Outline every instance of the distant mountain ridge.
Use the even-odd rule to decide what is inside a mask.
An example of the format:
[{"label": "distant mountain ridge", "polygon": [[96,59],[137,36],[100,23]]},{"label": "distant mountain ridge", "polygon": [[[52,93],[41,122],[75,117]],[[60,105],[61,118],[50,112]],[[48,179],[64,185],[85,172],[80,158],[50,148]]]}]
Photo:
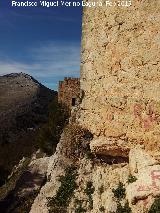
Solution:
[{"label": "distant mountain ridge", "polygon": [[27,74],[23,73],[12,73],[0,77],[0,131],[0,167],[3,167],[7,160],[9,165],[5,166],[8,170],[13,162],[11,164],[12,157],[16,164],[18,159],[14,159],[10,152],[19,152],[19,154],[22,158],[24,156],[26,151],[24,147],[30,151],[31,151],[32,147],[32,139],[34,140],[35,133],[38,128],[47,121],[48,117],[48,106],[54,98],[57,98],[57,92],[54,91],[44,86],[31,76]]},{"label": "distant mountain ridge", "polygon": [[[43,122],[42,114],[46,114],[48,104],[52,99],[53,97],[57,95],[57,92],[51,90],[47,88],[40,83],[31,76],[27,74],[23,73],[11,73],[0,77],[0,121],[4,121],[8,119],[7,115],[11,119],[8,124],[8,121],[7,124],[7,132],[9,127],[9,126],[16,125],[14,121],[19,116],[23,115],[27,113],[30,115],[31,112],[37,116],[38,113],[40,117],[41,117]],[[3,130],[5,126],[6,126],[4,122],[3,125]],[[32,126],[25,126],[28,127],[33,127],[34,125]],[[1,137],[0,139],[0,144],[1,142]],[[25,127],[24,125],[23,130]],[[12,119],[13,123],[11,121]]]},{"label": "distant mountain ridge", "polygon": [[5,77],[10,78],[14,78],[21,77],[19,76],[29,79],[27,80],[32,80],[34,82],[42,86],[43,86],[43,85],[30,75],[22,72],[18,73],[13,73],[7,74],[0,76],[1,79],[1,77],[4,78]]}]

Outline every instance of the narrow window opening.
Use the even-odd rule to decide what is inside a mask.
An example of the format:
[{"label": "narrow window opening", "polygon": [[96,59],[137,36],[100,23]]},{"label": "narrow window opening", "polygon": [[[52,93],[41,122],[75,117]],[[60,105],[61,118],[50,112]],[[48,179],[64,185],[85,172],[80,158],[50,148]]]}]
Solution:
[{"label": "narrow window opening", "polygon": [[76,98],[72,98],[72,106],[75,106],[76,102]]}]

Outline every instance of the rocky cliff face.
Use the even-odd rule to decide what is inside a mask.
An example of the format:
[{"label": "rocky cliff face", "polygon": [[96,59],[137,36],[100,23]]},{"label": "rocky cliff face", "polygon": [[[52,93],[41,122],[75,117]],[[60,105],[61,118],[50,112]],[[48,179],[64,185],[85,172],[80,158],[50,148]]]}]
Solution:
[{"label": "rocky cliff face", "polygon": [[30,76],[26,74],[22,73],[15,73],[7,75],[0,77],[0,121],[3,125],[0,130],[0,143],[13,142],[14,138],[13,135],[18,131],[35,128],[41,123],[43,123],[46,119],[48,104],[56,95],[56,92],[52,91],[41,84]]},{"label": "rocky cliff face", "polygon": [[15,73],[7,75],[0,77],[0,134],[0,167],[1,177],[6,170],[10,171],[12,168],[12,166],[19,162],[20,158],[21,160],[23,156],[29,155],[35,150],[34,145],[34,140],[37,130],[42,124],[46,122],[48,115],[48,106],[51,101],[58,96],[56,92],[52,91],[41,84],[29,75],[22,73]]},{"label": "rocky cliff face", "polygon": [[[104,155],[93,155],[87,145],[92,143],[92,137],[87,137],[88,132],[84,131],[80,125],[70,124],[64,131],[55,153],[49,160],[47,175],[47,181],[36,198],[31,208],[30,213],[66,213],[75,213],[79,212],[96,213],[104,212],[107,213],[119,213],[123,212],[128,213],[151,213],[160,211],[159,204],[160,200],[156,198],[160,196],[160,157],[159,152],[147,152],[144,150],[144,146],[138,145],[131,149],[130,148],[128,160],[117,158],[113,155],[111,157],[112,151],[108,156],[104,153],[106,158],[103,158]],[[74,137],[70,136],[74,133]]]}]

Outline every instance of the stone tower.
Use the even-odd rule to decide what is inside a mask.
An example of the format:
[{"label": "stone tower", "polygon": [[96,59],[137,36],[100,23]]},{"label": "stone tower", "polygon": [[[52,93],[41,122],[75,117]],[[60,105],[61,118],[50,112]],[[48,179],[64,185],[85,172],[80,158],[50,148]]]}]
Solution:
[{"label": "stone tower", "polygon": [[81,81],[81,88],[85,95],[81,105],[81,112],[80,123],[87,128],[96,136],[101,136],[107,139],[112,139],[117,142],[121,139],[121,144],[126,143],[128,147],[137,144],[144,144],[146,148],[152,149],[153,147],[160,148],[160,59],[160,4],[159,0],[154,1],[150,0],[145,1],[141,0],[133,0],[131,6],[123,6],[105,5],[105,1],[103,1],[103,7],[99,6],[84,9],[83,23]]},{"label": "stone tower", "polygon": [[[48,197],[57,196],[57,188],[61,185],[58,181],[60,175],[65,174],[63,169],[72,163],[78,168],[76,182],[78,187],[74,192],[68,207],[64,212],[76,212],[76,210],[83,209],[86,213],[113,212],[128,212],[137,213],[160,212],[159,204],[160,200],[160,102],[160,7],[160,0],[132,0],[132,6],[125,6],[129,0],[85,0],[87,4],[98,2],[103,2],[103,6],[84,7],[82,41],[81,73],[80,82],[81,91],[80,92],[80,107],[75,111],[76,115],[76,119],[70,119],[70,126],[66,128],[58,145],[55,154],[55,158],[51,157],[50,167],[47,171],[47,175],[51,177],[32,206],[31,213],[43,212],[45,213],[51,211],[46,209],[48,205]],[[59,95],[59,101],[71,106],[73,96],[70,90],[70,84],[67,80],[60,84]],[[87,192],[89,184],[93,192],[87,199]],[[80,153],[76,164],[76,158],[70,158],[72,153],[76,156]],[[84,129],[87,130],[87,134],[81,135]],[[78,121],[75,126],[75,120]],[[118,6],[121,1],[122,5]],[[90,151],[88,145],[90,145]]]},{"label": "stone tower", "polygon": [[80,87],[80,82],[79,78],[73,78],[69,77],[69,78],[66,77],[65,76],[64,81],[60,81],[59,83],[58,94],[58,102],[64,105],[70,110],[73,107],[71,106],[75,106],[77,105],[79,101]]}]

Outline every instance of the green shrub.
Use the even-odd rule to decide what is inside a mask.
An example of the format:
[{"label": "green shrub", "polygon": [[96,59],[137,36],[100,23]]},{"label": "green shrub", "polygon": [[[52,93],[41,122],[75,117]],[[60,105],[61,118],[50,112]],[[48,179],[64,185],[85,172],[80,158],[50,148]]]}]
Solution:
[{"label": "green shrub", "polygon": [[124,207],[122,206],[120,202],[118,202],[117,207],[116,213],[131,213],[132,212],[130,207],[129,206],[128,202],[125,203]]},{"label": "green shrub", "polygon": [[100,212],[105,212],[105,210],[104,206],[101,206],[99,209]]},{"label": "green shrub", "polygon": [[87,185],[85,190],[83,191],[87,194],[89,201],[89,208],[92,209],[93,209],[93,201],[92,194],[94,193],[95,189],[91,181],[90,181],[86,183],[88,184]]},{"label": "green shrub", "polygon": [[135,176],[129,175],[128,179],[128,183],[132,183],[136,181],[137,179]]},{"label": "green shrub", "polygon": [[53,155],[53,151],[59,141],[61,134],[65,125],[68,123],[69,113],[65,106],[60,105],[57,100],[56,97],[51,103],[49,106],[49,110],[48,121],[42,126],[38,132],[36,140],[38,147],[43,151],[49,155]]},{"label": "green shrub", "polygon": [[123,200],[121,199],[125,198],[125,190],[124,186],[122,182],[119,182],[119,184],[117,188],[116,189],[112,189],[112,191],[114,194],[115,198],[117,198],[117,208],[116,213],[131,213],[131,207],[130,209],[129,205],[127,201],[124,206],[121,205],[120,200]]},{"label": "green shrub", "polygon": [[55,212],[56,213],[65,212],[67,207],[68,206],[74,192],[77,186],[75,180],[76,180],[77,172],[76,167],[70,166],[72,167],[68,167],[65,172],[65,175],[60,177],[59,180],[61,182],[61,186],[59,188],[55,197],[51,198],[49,198],[48,206],[50,210],[48,211],[51,213]]},{"label": "green shrub", "polygon": [[75,203],[76,203],[75,213],[82,213],[87,211],[82,207],[83,201],[81,200],[76,199]]},{"label": "green shrub", "polygon": [[149,211],[149,213],[160,213],[160,197],[159,197],[155,199],[154,202],[151,207]]},{"label": "green shrub", "polygon": [[78,206],[75,210],[75,213],[82,213],[87,211],[82,207],[82,206]]},{"label": "green shrub", "polygon": [[119,182],[119,184],[117,188],[118,189],[112,189],[112,193],[113,192],[115,197],[119,200],[123,199],[124,197],[125,199],[125,189],[123,183]]}]

